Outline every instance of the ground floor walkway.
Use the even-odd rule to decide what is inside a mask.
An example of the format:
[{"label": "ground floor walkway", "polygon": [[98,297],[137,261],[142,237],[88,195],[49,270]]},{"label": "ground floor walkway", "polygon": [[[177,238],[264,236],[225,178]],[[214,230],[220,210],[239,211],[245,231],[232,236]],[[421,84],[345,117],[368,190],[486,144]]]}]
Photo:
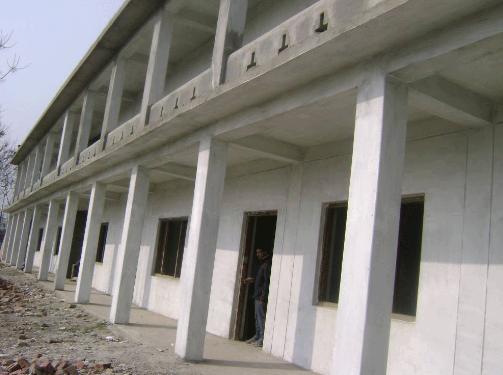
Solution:
[{"label": "ground floor walkway", "polygon": [[[272,356],[259,349],[241,342],[230,340],[207,334],[204,355],[205,360],[201,363],[191,364],[196,374],[211,375],[241,374],[252,375],[291,375],[300,374],[307,375],[315,373],[300,368]],[[174,355],[174,346],[176,334],[176,321],[144,309],[133,307],[131,314],[130,325],[114,325],[125,338],[153,347],[169,355]],[[90,303],[79,305],[88,313],[100,319],[108,320],[112,297],[103,293],[93,290],[91,296]],[[72,304],[76,283],[67,279],[65,286],[65,291],[56,291],[58,297]],[[54,275],[50,275],[49,281],[39,283],[49,289],[53,290],[53,279]]]}]

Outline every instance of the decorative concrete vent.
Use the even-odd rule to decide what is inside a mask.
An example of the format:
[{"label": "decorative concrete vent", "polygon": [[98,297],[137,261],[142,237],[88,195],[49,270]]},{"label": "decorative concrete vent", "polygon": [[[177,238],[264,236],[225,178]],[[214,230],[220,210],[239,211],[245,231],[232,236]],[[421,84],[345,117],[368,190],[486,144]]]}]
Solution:
[{"label": "decorative concrete vent", "polygon": [[285,50],[289,47],[289,38],[290,40],[288,33],[283,33],[283,34],[281,38],[281,44],[278,50],[278,54],[279,54]]},{"label": "decorative concrete vent", "polygon": [[198,101],[208,95],[212,91],[211,80],[211,69],[208,69],[203,72],[178,88],[156,103],[152,105],[150,113],[150,123],[155,123],[171,117],[176,111],[181,110],[190,105],[197,105]]},{"label": "decorative concrete vent", "polygon": [[328,22],[326,22],[326,19],[325,12],[322,12],[319,17],[319,22],[318,26],[315,30],[315,32],[320,33],[321,33],[325,32],[328,28]]},{"label": "decorative concrete vent", "polygon": [[256,54],[254,50],[251,54],[250,59],[250,61],[248,65],[247,66],[247,71],[256,66],[257,65],[256,58]]}]

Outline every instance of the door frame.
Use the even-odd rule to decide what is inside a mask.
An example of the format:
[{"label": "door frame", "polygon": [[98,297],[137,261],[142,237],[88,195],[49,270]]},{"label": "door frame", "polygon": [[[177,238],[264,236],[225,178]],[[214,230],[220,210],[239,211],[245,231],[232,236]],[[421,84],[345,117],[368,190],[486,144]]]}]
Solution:
[{"label": "door frame", "polygon": [[[233,340],[238,340],[242,316],[242,310],[244,303],[244,296],[241,295],[242,287],[241,281],[243,277],[245,252],[247,247],[248,237],[248,227],[250,218],[262,216],[274,216],[278,219],[278,209],[271,209],[273,210],[247,211],[243,212],[243,219],[242,223],[240,245],[239,249],[238,264],[236,271],[234,299],[232,310],[230,329],[230,338]],[[276,230],[277,232],[277,225]]]}]

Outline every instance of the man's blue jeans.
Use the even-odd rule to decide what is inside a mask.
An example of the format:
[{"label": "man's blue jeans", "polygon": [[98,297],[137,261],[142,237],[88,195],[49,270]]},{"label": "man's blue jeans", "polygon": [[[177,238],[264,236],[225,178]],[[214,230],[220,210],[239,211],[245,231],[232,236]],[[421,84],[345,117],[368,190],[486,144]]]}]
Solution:
[{"label": "man's blue jeans", "polygon": [[265,323],[265,305],[258,300],[255,300],[255,316],[256,330],[255,337],[256,341],[261,342],[262,342],[264,337]]}]

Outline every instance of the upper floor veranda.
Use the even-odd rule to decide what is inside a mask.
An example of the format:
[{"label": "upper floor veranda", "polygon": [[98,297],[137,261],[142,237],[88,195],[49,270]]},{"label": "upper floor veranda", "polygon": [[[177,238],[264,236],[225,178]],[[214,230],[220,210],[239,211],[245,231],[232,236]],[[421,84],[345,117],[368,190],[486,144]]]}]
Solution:
[{"label": "upper floor veranda", "polygon": [[[503,31],[501,2],[492,0],[218,0],[128,0],[122,7],[62,87],[15,154],[12,163],[19,166],[11,210],[15,210],[50,193],[125,161],[139,157],[162,147],[184,147],[204,135],[216,136],[239,144],[241,139],[252,134],[244,129],[261,123],[264,117],[276,115],[316,102],[356,87],[366,69],[375,64],[395,78],[408,84],[414,91],[413,99],[418,107],[427,106],[430,113],[472,126],[502,121],[498,95],[476,91],[474,86],[463,86],[461,81],[436,76],[439,66],[445,67],[453,61],[470,61],[501,44]],[[467,100],[457,103],[453,93]]]}]

